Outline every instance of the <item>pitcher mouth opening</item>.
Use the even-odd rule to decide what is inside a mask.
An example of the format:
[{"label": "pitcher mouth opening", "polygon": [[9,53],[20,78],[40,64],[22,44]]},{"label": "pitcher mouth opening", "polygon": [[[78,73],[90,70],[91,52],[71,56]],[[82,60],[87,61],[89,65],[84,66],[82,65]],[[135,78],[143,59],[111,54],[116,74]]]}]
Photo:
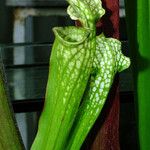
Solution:
[{"label": "pitcher mouth opening", "polygon": [[77,27],[72,26],[68,27],[55,27],[54,26],[53,31],[55,35],[60,41],[61,42],[63,42],[63,44],[72,45],[78,45],[82,43],[89,37],[90,33],[90,29],[85,28],[81,27]]}]

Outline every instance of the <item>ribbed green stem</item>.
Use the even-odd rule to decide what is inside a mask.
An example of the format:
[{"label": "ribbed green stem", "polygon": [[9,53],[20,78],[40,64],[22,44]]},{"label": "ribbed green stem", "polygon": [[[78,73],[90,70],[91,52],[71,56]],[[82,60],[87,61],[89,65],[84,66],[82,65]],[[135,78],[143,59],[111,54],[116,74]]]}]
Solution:
[{"label": "ribbed green stem", "polygon": [[90,38],[91,31],[82,28],[70,27],[64,28],[55,28],[54,32],[56,36],[56,40],[55,40],[50,61],[50,66],[51,66],[49,79],[47,89],[46,101],[44,109],[42,114],[40,118],[39,127],[39,131],[32,147],[32,149],[40,150],[43,149],[49,150],[58,149],[62,149],[68,135],[74,119],[76,113],[86,86],[91,71],[92,65],[92,61],[94,50],[93,51],[94,40]]},{"label": "ribbed green stem", "polygon": [[[82,97],[79,98],[79,94],[82,90],[82,96],[85,90],[85,88],[87,84],[89,77],[91,73],[93,57],[94,53],[94,47],[92,45],[95,45],[95,40],[94,38],[88,43],[89,47],[91,45],[91,49],[88,53],[87,49],[84,55],[84,60],[83,58],[84,63],[82,64],[86,64],[86,66],[82,65],[82,72],[80,72],[79,77],[79,78],[83,77],[82,81],[82,84],[86,83],[84,87],[84,89],[82,85],[79,89],[80,89],[79,91],[77,90],[76,91],[73,95],[72,97],[75,97],[72,100],[70,99],[68,104],[67,111],[64,118],[63,122],[60,128],[57,140],[55,144],[55,148],[53,149],[58,150],[65,149],[65,143],[68,143],[68,136],[74,120],[76,114],[78,110],[79,105]],[[78,83],[77,81],[74,88],[77,89],[77,87]],[[87,75],[84,73],[88,72],[88,77],[88,78],[86,77]]]},{"label": "ribbed green stem", "polygon": [[11,106],[9,105],[7,93],[6,89],[5,84],[3,73],[2,66],[0,66],[0,150],[23,150],[24,148],[20,138],[18,130],[14,121],[13,111],[11,110]]},{"label": "ribbed green stem", "polygon": [[133,65],[132,65],[134,73],[134,80],[135,94],[136,112],[138,128],[139,138],[139,142],[140,150],[146,150],[150,149],[150,133],[149,135],[150,129],[150,110],[149,112],[150,105],[149,101],[150,97],[150,1],[148,0],[135,0],[129,1],[131,0],[126,0],[126,18],[130,48],[131,56],[133,61]]}]

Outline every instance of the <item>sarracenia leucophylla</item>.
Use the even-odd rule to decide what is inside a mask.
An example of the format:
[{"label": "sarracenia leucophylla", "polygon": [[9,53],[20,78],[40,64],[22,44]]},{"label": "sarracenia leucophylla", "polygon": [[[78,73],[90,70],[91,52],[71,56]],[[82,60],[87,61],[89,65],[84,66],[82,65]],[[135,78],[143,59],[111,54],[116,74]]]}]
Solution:
[{"label": "sarracenia leucophylla", "polygon": [[[53,30],[55,34],[56,38],[53,45],[50,61],[50,68],[47,87],[45,103],[39,122],[38,131],[34,142],[31,149],[34,150],[66,150],[64,149],[73,150],[79,150],[89,131],[100,113],[108,94],[110,88],[112,84],[115,73],[119,72],[125,69],[129,66],[130,62],[121,52],[120,42],[111,38],[107,38],[103,35],[96,37],[96,29],[95,25],[98,19],[104,15],[105,11],[102,7],[101,0],[68,0],[69,4],[70,4],[67,11],[70,16],[73,20],[79,20],[83,27],[55,27]],[[84,98],[83,95],[89,84],[89,89]],[[82,98],[83,102],[81,103]]]}]

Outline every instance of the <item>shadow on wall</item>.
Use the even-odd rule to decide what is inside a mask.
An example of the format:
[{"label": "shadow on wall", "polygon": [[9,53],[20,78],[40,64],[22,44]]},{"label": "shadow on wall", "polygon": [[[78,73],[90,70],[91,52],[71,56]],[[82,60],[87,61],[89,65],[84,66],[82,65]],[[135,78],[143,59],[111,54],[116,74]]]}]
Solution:
[{"label": "shadow on wall", "polygon": [[6,7],[5,0],[0,0],[0,44],[3,43],[12,43],[12,39],[13,23],[13,17],[12,8],[11,8],[7,6]]}]

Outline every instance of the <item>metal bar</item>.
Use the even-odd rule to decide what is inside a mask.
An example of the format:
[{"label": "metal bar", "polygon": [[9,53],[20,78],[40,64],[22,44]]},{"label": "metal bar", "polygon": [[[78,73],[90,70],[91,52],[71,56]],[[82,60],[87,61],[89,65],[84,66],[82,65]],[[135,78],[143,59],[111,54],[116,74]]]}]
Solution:
[{"label": "metal bar", "polygon": [[34,64],[26,64],[12,65],[5,65],[5,69],[22,69],[26,68],[39,67],[48,67],[49,63],[38,63]]},{"label": "metal bar", "polygon": [[34,99],[21,100],[16,100],[12,101],[13,108],[15,113],[30,112],[41,111],[43,106],[43,99],[41,98],[41,99],[32,100]]},{"label": "metal bar", "polygon": [[55,6],[60,7],[65,7],[67,6],[67,2],[64,0],[6,0],[6,5],[16,7],[16,6],[25,7],[44,7],[42,6],[46,7],[44,6],[48,7],[52,7],[54,6],[57,7]]},{"label": "metal bar", "polygon": [[11,48],[25,46],[23,47],[28,46],[52,46],[52,43],[46,42],[41,42],[43,43],[39,42],[36,43],[35,41],[34,43],[29,42],[25,43],[27,42],[21,43],[23,42],[19,43],[12,43],[4,44],[0,44],[0,48],[1,47],[5,49]]}]

